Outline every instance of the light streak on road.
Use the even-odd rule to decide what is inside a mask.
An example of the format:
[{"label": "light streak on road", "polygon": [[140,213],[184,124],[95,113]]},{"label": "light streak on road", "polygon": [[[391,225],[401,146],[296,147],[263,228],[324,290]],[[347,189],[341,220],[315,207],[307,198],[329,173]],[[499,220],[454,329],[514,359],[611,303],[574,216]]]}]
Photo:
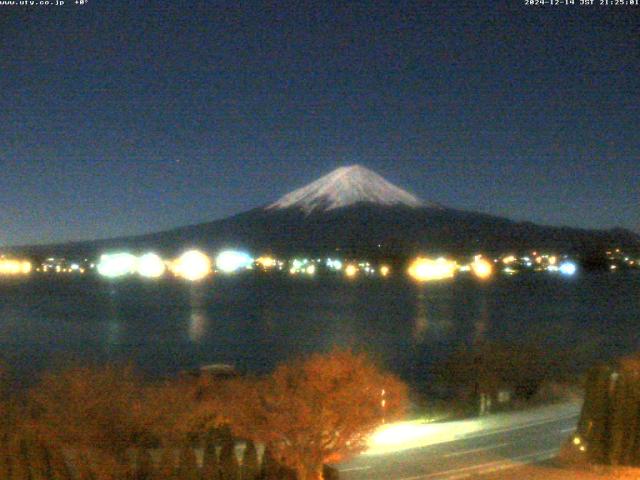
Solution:
[{"label": "light streak on road", "polygon": [[495,479],[493,472],[520,467],[526,464],[539,462],[553,457],[575,429],[580,409],[580,402],[570,402],[522,411],[498,414],[480,418],[452,422],[428,424],[418,421],[384,425],[371,438],[368,451],[340,467],[341,478],[345,480],[453,480],[487,475],[486,479]]}]

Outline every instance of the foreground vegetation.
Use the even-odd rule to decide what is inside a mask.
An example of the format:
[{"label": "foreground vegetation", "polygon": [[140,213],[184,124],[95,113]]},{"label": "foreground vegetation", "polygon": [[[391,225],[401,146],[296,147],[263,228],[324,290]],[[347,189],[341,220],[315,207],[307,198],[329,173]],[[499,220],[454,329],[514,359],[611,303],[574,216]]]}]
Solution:
[{"label": "foreground vegetation", "polygon": [[365,438],[384,421],[392,421],[405,413],[407,387],[395,377],[382,371],[364,354],[336,348],[328,354],[318,354],[280,366],[269,376],[221,379],[210,376],[184,377],[156,383],[145,382],[131,367],[76,367],[48,374],[26,392],[16,393],[5,388],[0,405],[0,479],[114,480],[119,479],[210,479],[214,480],[283,479],[314,480],[331,478],[333,472],[325,464],[348,458],[365,449]]}]

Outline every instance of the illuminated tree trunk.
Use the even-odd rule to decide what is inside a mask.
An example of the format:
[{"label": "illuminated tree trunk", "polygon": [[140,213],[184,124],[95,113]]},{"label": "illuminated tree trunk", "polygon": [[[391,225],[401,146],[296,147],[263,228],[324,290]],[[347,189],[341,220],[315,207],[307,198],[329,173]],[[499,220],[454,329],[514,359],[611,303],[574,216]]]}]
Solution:
[{"label": "illuminated tree trunk", "polygon": [[241,473],[242,480],[256,480],[258,473],[258,464],[257,453],[255,445],[252,441],[248,440],[246,443],[245,449],[243,455]]},{"label": "illuminated tree trunk", "polygon": [[180,455],[177,472],[177,477],[181,480],[199,480],[199,472],[197,466],[197,462],[195,454],[190,445],[184,445],[180,452]]},{"label": "illuminated tree trunk", "polygon": [[221,472],[221,476],[222,480],[239,480],[240,476],[240,471],[238,461],[235,452],[235,441],[231,438],[226,438],[222,446],[219,459]]},{"label": "illuminated tree trunk", "polygon": [[296,474],[297,480],[323,480],[323,464],[321,460],[306,459],[308,461],[303,461],[296,469]]},{"label": "illuminated tree trunk", "polygon": [[202,476],[203,480],[220,480],[220,469],[215,444],[211,438],[206,439],[203,457]]},{"label": "illuminated tree trunk", "polygon": [[269,445],[266,445],[262,456],[261,463],[260,480],[273,480],[277,473],[277,465],[275,460],[271,452]]}]

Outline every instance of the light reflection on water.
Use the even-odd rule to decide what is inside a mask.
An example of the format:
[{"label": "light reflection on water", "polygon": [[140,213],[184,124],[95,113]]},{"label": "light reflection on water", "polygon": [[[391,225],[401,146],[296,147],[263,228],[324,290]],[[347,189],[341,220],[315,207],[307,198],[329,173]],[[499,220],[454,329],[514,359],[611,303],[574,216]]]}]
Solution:
[{"label": "light reflection on water", "polygon": [[188,286],[189,290],[189,302],[190,312],[188,326],[188,336],[192,343],[200,343],[207,333],[209,321],[206,309],[206,286],[200,283],[193,283]]},{"label": "light reflection on water", "polygon": [[577,366],[640,348],[637,321],[640,317],[640,275],[622,275],[592,275],[568,280],[541,276],[507,278],[485,283],[463,280],[450,283],[418,285],[400,280],[297,280],[262,277],[218,278],[203,283],[136,281],[111,283],[82,279],[62,281],[32,280],[0,285],[0,357],[27,374],[44,368],[59,354],[102,361],[133,361],[152,374],[165,374],[207,363],[229,362],[242,369],[260,372],[268,371],[277,363],[300,354],[331,348],[335,344],[364,348],[410,381],[423,378],[431,365],[462,344],[469,345],[486,340],[531,341],[549,350],[570,350]]},{"label": "light reflection on water", "polygon": [[189,338],[192,342],[197,343],[201,342],[205,335],[207,330],[207,325],[208,321],[206,313],[202,310],[200,310],[191,312],[189,324],[188,333]]}]

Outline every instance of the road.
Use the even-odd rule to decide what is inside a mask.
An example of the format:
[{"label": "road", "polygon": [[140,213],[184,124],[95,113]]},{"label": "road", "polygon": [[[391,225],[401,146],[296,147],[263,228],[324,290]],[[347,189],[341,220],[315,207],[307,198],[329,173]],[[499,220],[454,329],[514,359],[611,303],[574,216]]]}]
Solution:
[{"label": "road", "polygon": [[557,453],[563,441],[569,437],[575,429],[580,409],[579,403],[568,403],[521,412],[491,416],[478,420],[470,420],[440,424],[422,425],[410,422],[388,426],[386,430],[374,436],[370,450],[349,462],[339,465],[341,480],[425,480],[473,478],[495,478],[495,472],[549,459]]}]

